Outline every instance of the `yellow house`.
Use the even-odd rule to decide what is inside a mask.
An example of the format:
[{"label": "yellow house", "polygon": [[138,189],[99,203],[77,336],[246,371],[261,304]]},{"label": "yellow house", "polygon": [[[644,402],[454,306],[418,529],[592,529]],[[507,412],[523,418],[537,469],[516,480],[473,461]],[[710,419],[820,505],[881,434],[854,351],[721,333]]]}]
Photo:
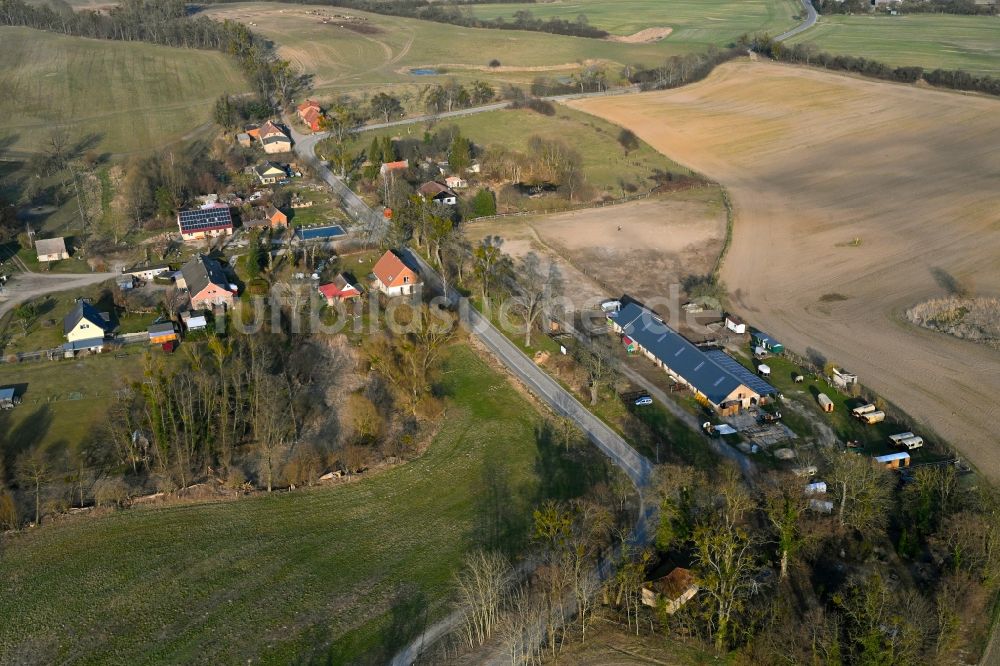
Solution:
[{"label": "yellow house", "polygon": [[98,311],[88,302],[82,300],[77,302],[73,309],[64,319],[64,332],[67,342],[64,346],[64,350],[69,353],[85,350],[98,351],[103,347],[107,333],[111,330],[111,326],[106,316]]}]

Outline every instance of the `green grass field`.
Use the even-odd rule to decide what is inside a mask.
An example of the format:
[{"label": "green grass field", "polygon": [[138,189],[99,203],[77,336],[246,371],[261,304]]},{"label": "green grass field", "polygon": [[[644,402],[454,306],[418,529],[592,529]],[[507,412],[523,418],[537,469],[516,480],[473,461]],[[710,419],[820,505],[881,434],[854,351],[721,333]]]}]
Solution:
[{"label": "green grass field", "polygon": [[896,66],[921,66],[927,69],[961,69],[973,73],[1000,76],[1000,17],[933,14],[922,14],[891,16],[881,14],[872,16],[822,16],[816,26],[793,39],[792,43],[813,42],[821,49],[833,53],[867,57]]},{"label": "green grass field", "polygon": [[[529,32],[475,29],[323,6],[267,3],[244,3],[213,5],[204,10],[209,17],[234,19],[253,25],[253,30],[274,41],[281,55],[303,71],[315,74],[314,85],[321,96],[354,91],[369,95],[381,89],[394,88],[400,94],[413,96],[420,86],[450,77],[468,80],[479,78],[525,85],[538,76],[564,76],[579,70],[586,60],[603,61],[615,76],[624,64],[654,64],[671,55],[703,50],[710,44],[723,46],[745,31],[770,29],[777,31],[794,25],[793,15],[798,11],[794,0],[711,0],[707,3],[690,0],[603,2],[604,8],[590,0],[571,4],[523,4],[541,16],[571,11],[573,18],[581,11],[591,14],[593,23],[617,32],[650,27],[673,26],[676,32],[660,42],[645,44],[627,43]],[[322,16],[351,15],[369,34],[363,34],[345,26],[340,18],[324,24]],[[413,76],[410,68],[437,67],[448,70],[441,76]],[[474,12],[511,13],[513,5],[475,7]],[[486,66],[495,57],[503,67],[492,71]]]},{"label": "green grass field", "polygon": [[127,153],[154,150],[180,140],[211,120],[212,103],[220,94],[242,92],[248,87],[236,65],[225,54],[151,45],[68,37],[26,28],[1,27],[0,38],[0,114],[6,120],[0,128],[0,150],[35,151],[55,129],[65,129],[73,140],[96,137],[93,148],[102,152]]},{"label": "green grass field", "polygon": [[576,0],[569,2],[549,2],[473,5],[469,7],[475,16],[487,19],[502,17],[509,20],[516,11],[527,10],[539,19],[558,18],[573,21],[581,14],[586,15],[590,24],[616,35],[627,36],[651,27],[670,27],[673,31],[662,43],[666,46],[675,44],[724,45],[742,33],[765,32],[778,34],[794,26],[794,18],[801,10],[801,6],[793,0],[613,0]]},{"label": "green grass field", "polygon": [[0,662],[173,663],[381,663],[422,625],[446,611],[443,602],[460,559],[498,519],[509,528],[512,544],[522,537],[532,506],[544,497],[576,494],[602,466],[569,464],[550,448],[536,444],[537,413],[507,382],[463,345],[450,354],[443,379],[448,411],[428,451],[419,459],[352,484],[210,504],[136,509],[29,530],[4,537],[0,562],[0,616],[19,620],[0,624]]},{"label": "green grass field", "polygon": [[115,391],[123,381],[138,380],[142,374],[142,356],[146,351],[146,347],[137,345],[124,349],[128,357],[118,358],[111,354],[53,361],[42,361],[0,365],[0,387],[19,386],[23,403],[13,410],[0,412],[0,453],[5,459],[7,470],[12,469],[15,456],[26,449],[36,445],[55,452],[65,447],[85,441],[97,431],[104,420]]},{"label": "green grass field", "polygon": [[[520,151],[527,151],[529,139],[535,135],[564,141],[581,154],[587,182],[596,189],[596,194],[606,193],[617,198],[622,195],[620,181],[635,184],[641,190],[648,190],[653,184],[648,178],[655,169],[688,175],[690,171],[670,160],[640,140],[640,147],[627,155],[617,140],[621,128],[593,116],[557,105],[555,116],[546,116],[527,109],[493,111],[445,120],[440,125],[455,126],[479,147],[503,146]],[[374,136],[388,136],[405,139],[422,137],[425,129],[423,124],[359,134],[352,148],[357,151],[366,150]]]}]

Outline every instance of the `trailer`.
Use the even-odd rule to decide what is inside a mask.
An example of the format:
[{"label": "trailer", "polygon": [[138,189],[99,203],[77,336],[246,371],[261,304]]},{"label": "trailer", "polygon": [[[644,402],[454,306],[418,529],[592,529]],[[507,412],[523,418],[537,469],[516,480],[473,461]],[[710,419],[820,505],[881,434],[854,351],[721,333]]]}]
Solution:
[{"label": "trailer", "polygon": [[826,483],[822,481],[818,481],[807,484],[804,491],[806,495],[823,494],[827,493],[828,488]]},{"label": "trailer", "polygon": [[910,466],[910,457],[908,453],[904,452],[900,452],[874,457],[874,461],[878,464],[882,465],[887,469],[897,469]]},{"label": "trailer", "polygon": [[852,415],[858,418],[867,413],[877,411],[876,405],[869,403],[852,409]]},{"label": "trailer", "polygon": [[886,414],[882,411],[875,411],[869,412],[863,414],[859,417],[861,421],[867,425],[872,425],[884,421]]},{"label": "trailer", "polygon": [[817,401],[822,411],[826,413],[830,413],[834,411],[834,404],[831,398],[825,394],[819,393],[817,396]]},{"label": "trailer", "polygon": [[914,437],[914,433],[910,432],[904,432],[889,436],[890,443],[896,446],[899,446],[903,440]]},{"label": "trailer", "polygon": [[917,436],[912,436],[901,441],[900,445],[910,450],[920,448],[924,445],[924,441],[921,437]]}]

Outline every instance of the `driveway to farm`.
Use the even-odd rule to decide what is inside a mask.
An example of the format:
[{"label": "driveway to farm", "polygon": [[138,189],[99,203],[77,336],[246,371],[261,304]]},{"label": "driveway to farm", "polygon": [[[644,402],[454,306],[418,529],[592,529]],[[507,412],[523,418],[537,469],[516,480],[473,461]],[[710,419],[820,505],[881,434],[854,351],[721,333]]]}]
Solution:
[{"label": "driveway to farm", "polygon": [[21,303],[47,294],[90,286],[115,278],[117,273],[61,274],[28,272],[12,274],[0,295],[0,318]]}]

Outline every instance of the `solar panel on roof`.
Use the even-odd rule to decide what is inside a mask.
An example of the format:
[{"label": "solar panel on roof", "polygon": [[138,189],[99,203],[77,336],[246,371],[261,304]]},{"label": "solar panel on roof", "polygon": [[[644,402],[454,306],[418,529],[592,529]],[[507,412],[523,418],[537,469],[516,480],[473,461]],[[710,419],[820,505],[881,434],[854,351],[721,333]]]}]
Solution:
[{"label": "solar panel on roof", "polygon": [[728,372],[749,388],[761,395],[773,395],[778,393],[777,389],[756,375],[725,352],[720,350],[711,350],[704,353],[720,367]]},{"label": "solar panel on roof", "polygon": [[182,211],[179,216],[181,229],[184,231],[196,231],[222,227],[231,226],[232,222],[231,214],[229,208],[213,208],[209,209],[201,209]]}]

